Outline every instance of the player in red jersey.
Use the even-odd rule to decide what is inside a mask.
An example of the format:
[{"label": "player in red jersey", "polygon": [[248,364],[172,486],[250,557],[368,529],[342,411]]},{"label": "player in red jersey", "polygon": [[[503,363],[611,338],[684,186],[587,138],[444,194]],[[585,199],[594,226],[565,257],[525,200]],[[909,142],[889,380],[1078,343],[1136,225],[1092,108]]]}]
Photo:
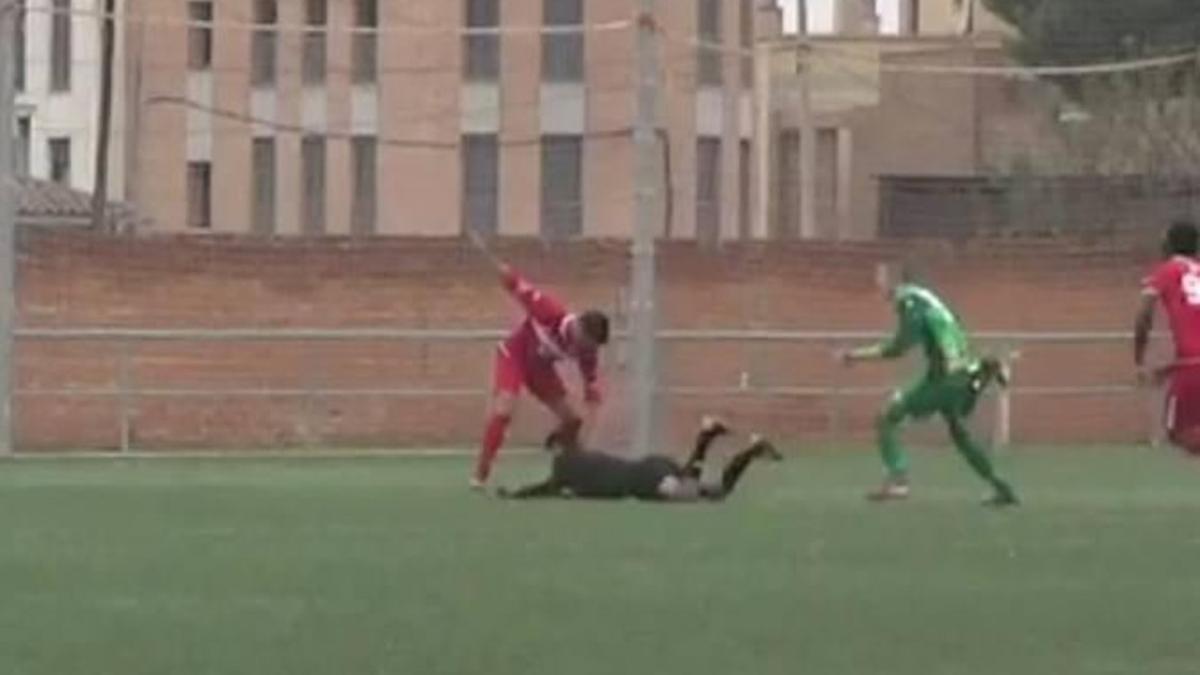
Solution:
[{"label": "player in red jersey", "polygon": [[484,487],[489,477],[492,465],[503,442],[512,418],[517,397],[525,387],[557,417],[559,426],[555,433],[567,448],[576,448],[583,420],[568,400],[566,388],[555,368],[557,361],[572,360],[577,364],[584,382],[584,402],[590,406],[598,406],[602,400],[598,378],[598,350],[608,343],[610,326],[608,316],[601,312],[592,310],[577,314],[571,313],[556,299],[533,286],[507,264],[493,259],[504,287],[526,312],[525,318],[498,347],[494,365],[493,390],[489,416],[471,484],[476,488]]},{"label": "player in red jersey", "polygon": [[[1177,221],[1169,227],[1164,244],[1164,259],[1144,281],[1142,301],[1135,324],[1135,362],[1142,382],[1167,379],[1165,424],[1168,436],[1173,443],[1194,455],[1200,455],[1200,262],[1197,258],[1200,236],[1195,225],[1188,221]],[[1175,362],[1164,368],[1151,373],[1144,362],[1157,304],[1161,304],[1167,317],[1175,347]]]}]

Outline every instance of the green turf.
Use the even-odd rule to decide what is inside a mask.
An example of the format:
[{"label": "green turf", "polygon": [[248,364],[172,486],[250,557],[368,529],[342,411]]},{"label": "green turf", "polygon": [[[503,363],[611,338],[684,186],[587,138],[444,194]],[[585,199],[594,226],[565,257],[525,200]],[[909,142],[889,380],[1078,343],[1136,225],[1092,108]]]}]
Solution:
[{"label": "green turf", "polygon": [[[1200,466],[1163,450],[1028,451],[1005,459],[1028,503],[1019,511],[996,513],[975,505],[981,489],[949,453],[917,455],[913,501],[881,508],[859,498],[880,471],[869,452],[825,454],[752,468],[742,491],[725,505],[681,507],[627,503],[502,503],[466,492],[466,459],[23,461],[0,464],[0,674],[13,675],[213,673],[302,674],[781,674],[1196,673],[1200,666]],[[537,459],[505,460],[501,478],[512,482],[539,474]]]}]

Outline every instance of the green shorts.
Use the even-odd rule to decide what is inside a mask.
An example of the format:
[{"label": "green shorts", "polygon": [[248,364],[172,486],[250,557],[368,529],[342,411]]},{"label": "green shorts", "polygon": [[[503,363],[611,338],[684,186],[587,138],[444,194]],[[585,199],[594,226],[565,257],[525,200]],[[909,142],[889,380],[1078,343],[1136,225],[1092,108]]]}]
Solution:
[{"label": "green shorts", "polygon": [[957,417],[967,417],[973,412],[982,389],[973,368],[948,374],[927,374],[894,395],[890,406],[908,417],[920,419],[936,414]]}]

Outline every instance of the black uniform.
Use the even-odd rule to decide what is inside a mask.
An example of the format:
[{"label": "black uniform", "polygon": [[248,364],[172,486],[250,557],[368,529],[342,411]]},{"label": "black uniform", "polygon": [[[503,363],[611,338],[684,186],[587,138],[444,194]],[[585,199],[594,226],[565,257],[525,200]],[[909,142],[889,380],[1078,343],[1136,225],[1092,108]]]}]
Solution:
[{"label": "black uniform", "polygon": [[[720,485],[698,486],[701,468],[709,448],[714,440],[728,431],[725,427],[718,425],[700,431],[694,449],[686,464],[681,464],[668,456],[654,455],[634,460],[622,458],[596,451],[576,450],[562,450],[554,457],[551,474],[545,481],[502,495],[515,498],[574,496],[582,498],[611,499],[633,498],[650,501],[691,501],[699,498],[719,500],[731,493],[741,475],[752,460],[758,456],[767,455],[777,458],[779,454],[765,441],[756,442],[733,458],[725,469]],[[664,489],[664,483],[668,478],[697,482],[697,490],[672,493]],[[554,444],[553,437],[547,443]]]},{"label": "black uniform", "polygon": [[637,460],[630,460],[594,451],[561,451],[553,460],[551,475],[545,481],[522,488],[507,496],[518,498],[565,496],[598,499],[619,499],[631,497],[646,500],[663,499],[658,487],[669,477],[680,475],[682,467],[672,459],[660,456],[652,456]]}]

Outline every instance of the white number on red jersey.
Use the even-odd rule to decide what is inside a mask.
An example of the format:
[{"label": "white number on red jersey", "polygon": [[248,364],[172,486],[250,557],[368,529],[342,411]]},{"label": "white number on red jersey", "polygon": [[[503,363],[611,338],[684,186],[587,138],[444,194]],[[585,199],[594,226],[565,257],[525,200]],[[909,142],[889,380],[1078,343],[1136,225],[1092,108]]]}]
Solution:
[{"label": "white number on red jersey", "polygon": [[1191,306],[1200,306],[1200,272],[1192,268],[1185,272],[1181,278],[1181,286],[1187,304]]}]

